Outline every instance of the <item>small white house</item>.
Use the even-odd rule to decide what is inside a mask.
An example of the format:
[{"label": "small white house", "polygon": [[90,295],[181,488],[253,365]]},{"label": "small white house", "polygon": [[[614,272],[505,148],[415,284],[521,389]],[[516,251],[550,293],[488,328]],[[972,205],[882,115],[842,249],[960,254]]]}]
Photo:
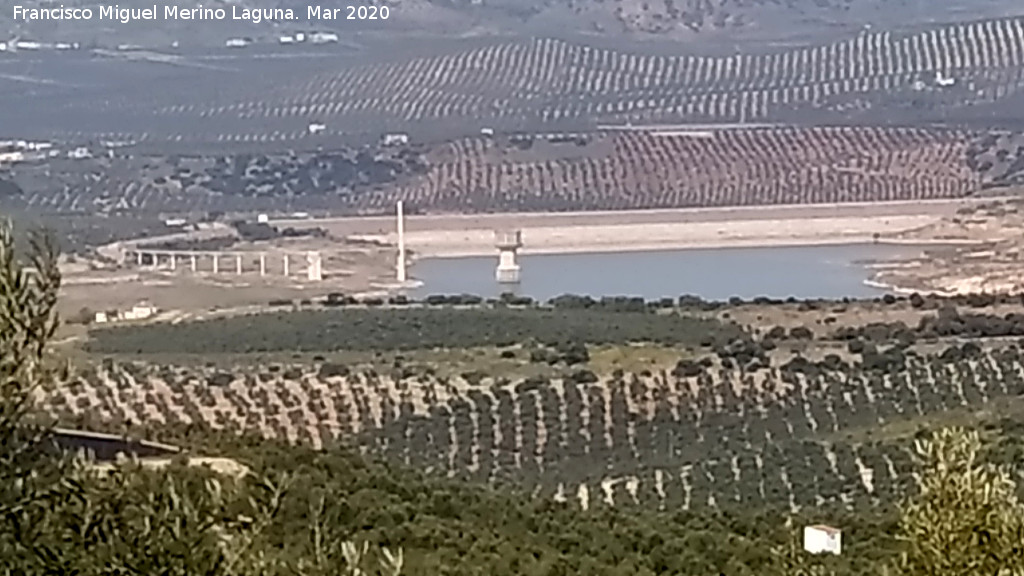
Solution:
[{"label": "small white house", "polygon": [[804,527],[804,550],[813,554],[831,553],[837,555],[841,554],[841,530],[833,527],[822,525],[813,525]]},{"label": "small white house", "polygon": [[321,123],[311,123],[308,127],[309,133],[315,135],[322,132],[326,130],[326,125]]},{"label": "small white house", "polygon": [[383,145],[386,146],[399,145],[403,145],[408,143],[409,139],[408,135],[403,133],[392,133],[390,134],[386,134],[383,139]]},{"label": "small white house", "polygon": [[132,307],[132,309],[124,312],[123,317],[126,320],[140,320],[150,318],[156,313],[156,309],[154,307],[144,303],[142,303]]},{"label": "small white house", "polygon": [[339,41],[338,35],[334,33],[317,32],[310,35],[310,41],[315,44],[336,43]]},{"label": "small white house", "polygon": [[100,312],[95,312],[94,317],[94,323],[107,323],[109,319],[107,313],[102,311],[98,311]]},{"label": "small white house", "polygon": [[267,214],[258,214],[257,218],[257,222],[265,224],[269,222],[269,219]]},{"label": "small white house", "polygon": [[294,44],[296,41],[294,37],[289,35],[284,35],[279,37],[279,43],[285,45],[290,44]]},{"label": "small white house", "polygon": [[494,135],[494,131],[492,128],[486,127],[481,129],[481,134],[485,136],[492,136]]},{"label": "small white house", "polygon": [[164,221],[165,226],[170,227],[182,227],[187,224],[187,220],[183,218],[169,218]]},{"label": "small white house", "polygon": [[91,158],[92,155],[87,147],[81,146],[67,152],[67,157],[70,159],[84,159]]},{"label": "small white house", "polygon": [[243,48],[247,46],[251,43],[248,39],[238,38],[233,38],[225,41],[225,46],[231,48]]},{"label": "small white house", "polygon": [[24,153],[20,151],[12,151],[10,152],[0,152],[0,165],[7,164],[12,164],[18,162],[24,161]]}]

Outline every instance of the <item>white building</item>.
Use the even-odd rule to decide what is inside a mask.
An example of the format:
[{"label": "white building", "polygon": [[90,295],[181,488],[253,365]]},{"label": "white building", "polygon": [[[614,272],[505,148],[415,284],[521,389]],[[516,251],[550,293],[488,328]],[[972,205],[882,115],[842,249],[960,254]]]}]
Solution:
[{"label": "white building", "polygon": [[813,525],[804,527],[804,550],[813,554],[829,553],[837,555],[841,554],[841,539],[842,534],[840,530],[829,526],[821,525]]},{"label": "white building", "polygon": [[267,214],[258,214],[257,218],[257,222],[260,223],[264,223],[264,224],[269,222],[269,219]]},{"label": "white building", "polygon": [[169,218],[164,221],[165,226],[170,227],[182,227],[187,224],[187,220],[182,218]]},{"label": "white building", "polygon": [[408,143],[409,139],[408,135],[403,133],[394,133],[390,134],[386,134],[383,139],[383,146],[399,145],[403,145]]},{"label": "white building", "polygon": [[24,153],[20,151],[11,151],[9,152],[0,152],[0,165],[7,164],[12,164],[18,162],[24,161]]},{"label": "white building", "polygon": [[326,125],[318,123],[311,123],[308,127],[309,133],[315,135],[326,130]]},{"label": "white building", "polygon": [[156,313],[156,309],[152,306],[144,303],[141,303],[136,305],[131,309],[124,312],[122,317],[126,320],[140,320],[150,318]]},{"label": "white building", "polygon": [[340,40],[337,34],[333,33],[317,32],[310,35],[310,41],[315,44],[336,43]]},{"label": "white building", "polygon": [[70,159],[82,159],[91,158],[92,156],[88,148],[83,146],[84,147],[78,147],[72,150],[67,152],[67,157]]},{"label": "white building", "polygon": [[294,37],[289,35],[279,36],[279,43],[285,45],[290,44],[294,44],[296,41]]},{"label": "white building", "polygon": [[22,149],[32,151],[41,151],[48,150],[53,148],[53,144],[49,142],[45,142],[19,141],[16,145]]},{"label": "white building", "polygon": [[248,39],[238,38],[233,38],[225,41],[225,46],[231,48],[242,48],[247,46],[251,43]]},{"label": "white building", "polygon": [[107,312],[95,312],[94,319],[94,323],[107,323],[109,319]]}]

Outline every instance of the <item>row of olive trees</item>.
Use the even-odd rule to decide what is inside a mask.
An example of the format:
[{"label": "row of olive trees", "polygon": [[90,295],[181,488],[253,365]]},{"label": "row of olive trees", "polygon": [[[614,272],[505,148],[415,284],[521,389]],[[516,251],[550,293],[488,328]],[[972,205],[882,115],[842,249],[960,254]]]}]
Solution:
[{"label": "row of olive trees", "polygon": [[[48,423],[37,419],[31,405],[41,390],[58,384],[68,375],[65,368],[52,360],[48,346],[58,325],[56,306],[60,280],[55,248],[41,236],[32,237],[26,263],[16,254],[9,225],[0,225],[0,560],[0,576],[34,574],[212,576],[397,576],[403,568],[403,554],[347,541],[337,510],[324,494],[311,495],[307,514],[308,546],[298,557],[287,556],[271,542],[274,523],[290,483],[290,478],[225,477],[179,463],[164,469],[145,469],[137,463],[124,463],[102,472],[82,458],[60,453],[49,434]],[[1024,576],[1024,506],[1018,501],[1010,472],[983,462],[981,436],[952,428],[917,446],[923,465],[918,494],[904,506],[901,524],[904,551],[889,569],[894,576]],[[775,551],[779,575],[835,574],[826,563],[811,561],[794,542]]]},{"label": "row of olive trees", "polygon": [[227,478],[177,462],[164,470],[146,468],[128,461],[106,470],[91,466],[84,457],[62,453],[54,442],[48,423],[38,418],[32,407],[37,395],[67,378],[67,369],[52,360],[49,345],[58,326],[56,307],[60,281],[56,249],[46,235],[32,235],[27,255],[16,254],[10,224],[0,224],[0,560],[0,575],[218,575],[398,576],[403,566],[403,554],[348,542],[327,521],[322,497],[310,510],[310,552],[298,558],[286,557],[267,543],[267,535],[288,486],[288,478]]}]

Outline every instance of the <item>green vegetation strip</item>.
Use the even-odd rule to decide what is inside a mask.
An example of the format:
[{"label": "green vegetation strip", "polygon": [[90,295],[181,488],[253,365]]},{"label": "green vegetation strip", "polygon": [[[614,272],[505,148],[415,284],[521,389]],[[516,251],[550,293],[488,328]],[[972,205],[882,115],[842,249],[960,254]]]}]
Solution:
[{"label": "green vegetation strip", "polygon": [[505,346],[531,341],[551,344],[570,341],[592,344],[622,344],[632,342],[651,342],[674,345],[709,344],[742,335],[740,328],[712,320],[671,314],[639,313],[614,313],[592,310],[477,308],[466,309],[445,308],[441,309],[370,309],[314,310],[260,314],[178,324],[157,324],[94,330],[86,350],[99,353],[239,353],[284,351],[401,350],[487,346]]}]

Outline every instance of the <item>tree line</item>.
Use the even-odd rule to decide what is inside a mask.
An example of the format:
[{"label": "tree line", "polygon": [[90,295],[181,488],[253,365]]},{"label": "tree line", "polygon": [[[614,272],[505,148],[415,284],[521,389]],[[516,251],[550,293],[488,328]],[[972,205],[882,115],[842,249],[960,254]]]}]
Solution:
[{"label": "tree line", "polygon": [[703,573],[778,576],[796,574],[876,574],[885,567],[899,574],[1011,575],[1024,572],[1024,511],[1009,473],[984,461],[984,445],[978,433],[947,429],[918,444],[921,472],[919,496],[903,505],[896,517],[873,517],[855,514],[830,519],[847,529],[848,554],[820,559],[803,554],[794,538],[801,525],[821,518],[789,517],[772,509],[705,512],[624,510],[605,506],[583,511],[569,502],[534,498],[510,486],[498,489],[428,477],[416,471],[374,463],[340,444],[319,450],[197,428],[163,432],[195,454],[227,456],[246,464],[249,473],[235,477],[189,466],[184,457],[161,469],[126,461],[102,471],[85,457],[60,451],[50,425],[32,406],[38,390],[58,385],[68,377],[66,368],[48,348],[58,324],[55,309],[60,282],[55,249],[43,239],[33,239],[27,264],[15,255],[9,227],[0,227],[0,553],[2,574],[277,576],[282,575],[507,575],[518,574],[619,576]]}]

